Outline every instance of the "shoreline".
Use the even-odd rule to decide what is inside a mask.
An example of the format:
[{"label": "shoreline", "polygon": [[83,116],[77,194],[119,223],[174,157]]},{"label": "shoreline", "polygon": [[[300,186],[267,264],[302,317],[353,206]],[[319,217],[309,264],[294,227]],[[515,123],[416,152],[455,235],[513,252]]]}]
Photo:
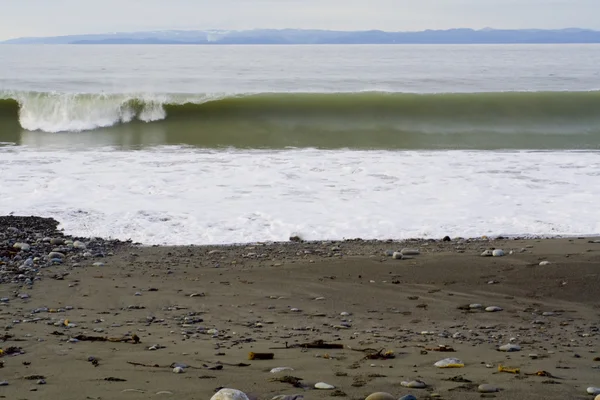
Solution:
[{"label": "shoreline", "polygon": [[[490,384],[500,391],[483,395],[509,399],[590,398],[587,387],[600,387],[600,325],[600,239],[587,238],[376,241],[364,240],[262,243],[201,246],[147,246],[101,239],[72,238],[57,230],[51,219],[32,218],[10,232],[4,224],[12,218],[0,217],[0,324],[4,325],[0,377],[8,386],[0,387],[0,397],[35,399],[81,399],[210,398],[220,386],[238,389],[260,400],[288,394],[320,399],[337,396],[360,400],[375,392],[390,392],[395,399],[410,393],[418,398],[478,399],[480,384]],[[457,357],[465,364],[461,369],[439,369],[432,364],[447,357]],[[320,340],[343,345],[341,349],[307,349],[295,346]],[[403,248],[418,249],[420,253],[394,260],[393,252]],[[370,357],[367,349],[392,351],[394,358]],[[249,352],[273,353],[273,360],[249,360]],[[482,257],[483,250],[504,249],[504,257]],[[30,238],[27,251],[15,251],[14,241]],[[424,389],[406,388],[401,382],[425,381]],[[300,379],[296,386],[281,382],[286,374]],[[520,351],[504,352],[497,349],[507,344],[519,346]],[[64,251],[60,262],[50,262],[49,253]],[[498,371],[499,365],[521,369],[519,374]],[[313,389],[319,381],[336,387],[330,390]],[[117,338],[120,342],[90,341],[90,337]],[[39,254],[39,260],[27,265],[27,255]],[[269,371],[279,367],[294,368],[277,374]],[[441,344],[456,351],[439,352]],[[501,308],[497,312],[485,311],[486,306]],[[173,373],[173,364],[182,367],[181,373]],[[550,376],[534,375],[545,370]]]}]

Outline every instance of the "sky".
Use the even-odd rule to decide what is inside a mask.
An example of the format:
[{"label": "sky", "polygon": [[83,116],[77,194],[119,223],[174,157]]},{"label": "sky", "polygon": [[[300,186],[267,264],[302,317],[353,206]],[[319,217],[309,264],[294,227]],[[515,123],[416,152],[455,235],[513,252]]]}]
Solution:
[{"label": "sky", "polygon": [[28,36],[53,36],[75,34],[181,29],[185,30],[279,28],[294,28],[344,30],[360,30],[377,29],[391,31],[412,31],[428,29],[443,29],[463,27],[478,29],[487,27],[511,29],[530,28],[550,29],[572,27],[600,29],[600,0],[0,0],[0,40]]}]

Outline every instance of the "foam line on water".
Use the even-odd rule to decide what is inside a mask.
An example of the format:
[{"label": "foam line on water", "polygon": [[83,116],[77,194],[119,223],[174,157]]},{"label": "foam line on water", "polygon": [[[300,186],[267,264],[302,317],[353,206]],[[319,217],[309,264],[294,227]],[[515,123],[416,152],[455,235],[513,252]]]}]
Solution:
[{"label": "foam line on water", "polygon": [[90,151],[42,151],[20,147],[0,147],[0,214],[43,215],[57,218],[68,233],[77,235],[128,238],[147,244],[215,244],[287,239],[292,234],[299,234],[308,239],[441,237],[510,234],[571,235],[600,233],[600,208],[594,206],[600,196],[600,152],[368,151],[325,151],[312,149],[279,151],[211,151],[189,148],[167,147],[136,151],[114,151],[110,149]]}]

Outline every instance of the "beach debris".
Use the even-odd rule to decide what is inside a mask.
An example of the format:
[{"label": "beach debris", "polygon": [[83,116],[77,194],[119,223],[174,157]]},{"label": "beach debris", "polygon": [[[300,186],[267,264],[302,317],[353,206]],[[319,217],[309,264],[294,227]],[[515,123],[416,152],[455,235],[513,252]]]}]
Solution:
[{"label": "beach debris", "polygon": [[116,382],[125,382],[128,380],[124,379],[115,377],[108,377],[103,379],[105,380],[103,381]]},{"label": "beach debris", "polygon": [[396,397],[386,392],[374,392],[365,398],[365,400],[396,400]]},{"label": "beach debris", "polygon": [[314,385],[315,389],[324,390],[331,390],[335,389],[335,386],[328,384],[324,382],[319,382]]},{"label": "beach debris", "polygon": [[422,389],[427,388],[428,385],[424,382],[420,380],[413,380],[411,381],[403,381],[401,382],[401,386],[409,388],[418,389]]},{"label": "beach debris", "polygon": [[531,373],[524,373],[524,375],[531,376],[546,377],[556,379],[563,379],[556,376],[555,376],[549,372],[542,370]]},{"label": "beach debris", "polygon": [[595,387],[591,386],[587,388],[587,393],[591,395],[600,395],[600,389],[599,387]]},{"label": "beach debris", "polygon": [[445,345],[439,345],[435,347],[424,347],[424,349],[428,351],[447,352],[455,352],[455,349],[449,346]]},{"label": "beach debris", "polygon": [[248,355],[248,359],[251,360],[270,360],[274,358],[274,353],[260,353],[250,352]]},{"label": "beach debris", "polygon": [[46,379],[46,377],[42,375],[30,375],[23,377],[23,379],[28,380],[35,380]]},{"label": "beach debris", "polygon": [[445,379],[444,379],[445,381],[461,383],[471,383],[472,381],[463,377],[462,375],[458,375],[453,377]]},{"label": "beach debris", "polygon": [[223,388],[213,395],[210,400],[249,400],[248,396],[243,392],[236,389]]},{"label": "beach debris", "polygon": [[514,374],[520,374],[520,368],[507,367],[502,365],[499,365],[498,368],[498,372],[502,372]]},{"label": "beach debris", "polygon": [[328,343],[322,340],[314,340],[316,341],[305,343],[288,345],[288,342],[285,342],[285,347],[272,347],[269,349],[290,349],[294,348],[319,349],[344,349],[344,344]]},{"label": "beach debris", "polygon": [[442,368],[460,368],[464,367],[464,363],[459,359],[455,358],[446,358],[444,359],[439,361],[434,364],[435,367]]},{"label": "beach debris", "polygon": [[277,367],[270,370],[270,373],[278,373],[286,371],[293,371],[294,369],[290,367]]},{"label": "beach debris", "polygon": [[285,376],[275,378],[271,378],[270,381],[275,382],[287,383],[290,384],[295,387],[302,387],[302,383],[300,382],[304,379],[289,375],[285,375]]},{"label": "beach debris", "polygon": [[478,386],[477,390],[481,393],[494,393],[499,391],[500,390],[496,387],[490,384],[482,384]]},{"label": "beach debris", "polygon": [[487,312],[499,312],[504,310],[500,307],[496,306],[489,306],[485,308],[486,313]]},{"label": "beach debris", "polygon": [[521,347],[519,345],[511,344],[507,344],[505,345],[499,346],[497,350],[499,351],[506,352],[514,352],[521,351]]},{"label": "beach debris", "polygon": [[91,336],[81,334],[72,338],[78,341],[106,342],[116,342],[129,343],[136,344],[141,343],[140,338],[136,334],[130,335],[126,335],[120,338],[100,336]]}]

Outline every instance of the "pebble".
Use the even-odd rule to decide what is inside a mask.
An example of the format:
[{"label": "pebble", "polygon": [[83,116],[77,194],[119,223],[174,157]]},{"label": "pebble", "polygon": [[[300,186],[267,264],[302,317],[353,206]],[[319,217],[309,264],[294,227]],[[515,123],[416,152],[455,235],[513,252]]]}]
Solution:
[{"label": "pebble", "polygon": [[418,389],[422,389],[427,387],[427,385],[425,382],[418,380],[414,380],[412,381],[403,381],[401,382],[401,386],[409,388]]},{"label": "pebble", "polygon": [[319,382],[314,385],[314,386],[316,389],[325,390],[330,390],[335,389],[335,386],[328,384],[324,382]]},{"label": "pebble", "polygon": [[488,306],[490,307],[486,307],[485,310],[487,312],[497,312],[502,311],[504,310],[500,307],[496,306]]},{"label": "pebble", "polygon": [[539,266],[545,266],[550,265],[550,262],[548,261],[541,261],[539,264]]},{"label": "pebble", "polygon": [[600,388],[598,387],[588,387],[587,389],[587,393],[591,395],[600,395]]},{"label": "pebble", "polygon": [[435,363],[434,366],[435,366],[439,368],[456,368],[463,367],[464,363],[460,360],[456,358],[446,358]]},{"label": "pebble", "polygon": [[483,305],[482,304],[474,303],[475,304],[470,304],[469,307],[471,309],[479,309],[483,308]]},{"label": "pebble", "polygon": [[492,256],[495,257],[501,257],[505,255],[505,252],[501,249],[496,249],[492,251]]},{"label": "pebble", "polygon": [[63,238],[53,238],[51,239],[50,240],[50,244],[53,245],[63,245],[65,242]]},{"label": "pebble", "polygon": [[277,367],[270,370],[271,373],[278,373],[286,371],[293,371],[294,369],[290,367]]},{"label": "pebble", "polygon": [[45,385],[46,383],[47,382],[43,379],[39,379],[38,381],[37,379],[37,384],[40,385]]},{"label": "pebble", "polygon": [[[303,400],[305,396],[296,394],[297,395],[278,395],[272,398],[271,400]],[[389,399],[392,400],[396,400],[394,399]]]},{"label": "pebble", "polygon": [[0,386],[7,386],[10,384],[6,381],[0,381]]},{"label": "pebble", "polygon": [[403,248],[400,253],[404,256],[415,256],[420,254],[420,251],[417,249],[415,249]]},{"label": "pebble", "polygon": [[499,391],[498,388],[492,385],[488,384],[482,384],[478,386],[478,391],[481,393],[494,393]]},{"label": "pebble", "polygon": [[245,393],[235,389],[224,388],[220,390],[212,396],[210,400],[249,400]]},{"label": "pebble", "polygon": [[393,259],[402,260],[403,256],[401,252],[393,252],[392,257]]},{"label": "pebble", "polygon": [[493,256],[493,251],[491,250],[486,250],[481,253],[482,258],[483,257],[489,257]]},{"label": "pebble", "polygon": [[384,392],[375,392],[366,397],[365,400],[396,400],[395,396],[391,395],[390,393]]},{"label": "pebble", "polygon": [[173,395],[173,392],[167,391],[160,391],[155,394],[157,395]]},{"label": "pebble", "polygon": [[86,244],[80,241],[74,241],[73,243],[73,247],[77,249],[86,249]]},{"label": "pebble", "polygon": [[65,258],[65,254],[64,254],[60,252],[53,251],[49,253],[48,256],[49,259],[61,259]]},{"label": "pebble", "polygon": [[177,367],[173,368],[173,373],[175,373],[180,374],[185,372],[184,368],[180,367]]},{"label": "pebble", "polygon": [[507,345],[503,345],[498,348],[499,351],[508,352],[514,352],[522,350],[520,349],[522,348],[518,345],[512,344],[505,344]]}]

